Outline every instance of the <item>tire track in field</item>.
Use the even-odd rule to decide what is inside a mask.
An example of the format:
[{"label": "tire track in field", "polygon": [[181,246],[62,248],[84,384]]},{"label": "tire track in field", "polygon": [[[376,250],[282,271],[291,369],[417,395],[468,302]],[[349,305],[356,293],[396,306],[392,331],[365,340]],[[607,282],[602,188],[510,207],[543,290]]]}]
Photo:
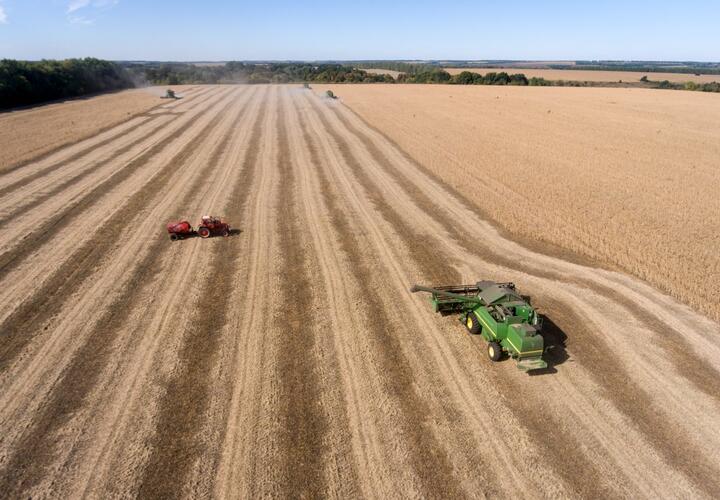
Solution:
[{"label": "tire track in field", "polygon": [[[41,178],[53,173],[86,157],[95,151],[110,146],[108,150],[104,152],[105,157],[113,158],[119,155],[123,151],[127,151],[124,147],[116,152],[112,149],[113,145],[118,139],[131,134],[145,126],[151,123],[157,118],[166,114],[164,113],[154,113],[156,114],[136,115],[136,118],[145,118],[131,127],[127,128],[122,128],[116,133],[96,143],[91,144],[85,148],[37,170],[1,188],[0,189],[0,196],[3,196],[22,188]],[[174,114],[176,117],[194,110],[203,102],[200,101],[189,106],[178,113]],[[83,142],[87,142],[87,139],[82,139],[74,143],[64,146],[60,152],[65,149],[71,149],[77,144]],[[125,126],[130,120],[116,126],[116,128]],[[41,163],[41,160],[35,161],[34,160],[29,163]],[[99,131],[96,136],[103,135]],[[167,127],[171,122],[166,122]],[[144,136],[147,138],[148,134]]]},{"label": "tire track in field", "polygon": [[[83,405],[86,399],[95,387],[112,353],[113,340],[126,326],[128,313],[137,307],[145,289],[149,286],[161,268],[160,263],[168,248],[166,239],[156,238],[143,258],[135,267],[129,280],[122,292],[101,317],[60,377],[41,409],[40,414],[28,428],[0,476],[0,491],[10,492],[13,497],[30,489],[42,479],[46,468],[53,458],[53,438]],[[200,173],[199,178],[205,178],[212,171],[227,146],[233,132],[231,128],[213,152],[209,161]],[[142,198],[143,202],[159,192],[168,184],[176,170],[166,170],[166,176],[154,180],[145,186],[156,186],[154,194]],[[196,148],[189,146],[174,157],[169,165],[184,165]],[[123,221],[132,214],[138,213],[141,207],[132,204],[122,209]],[[208,135],[220,120],[222,113],[218,112],[217,119],[209,123]],[[239,110],[235,120],[237,122],[245,107]],[[196,190],[191,190],[191,195],[200,196]],[[206,138],[202,132],[198,137]]]},{"label": "tire track in field", "polygon": [[[273,470],[267,465],[271,461],[269,445],[271,429],[262,411],[273,393],[274,383],[266,374],[272,372],[271,339],[267,333],[272,327],[268,310],[270,300],[274,303],[271,282],[273,277],[272,268],[276,253],[274,218],[270,209],[278,181],[277,171],[273,164],[276,153],[274,139],[276,122],[275,101],[271,94],[268,98],[268,112],[263,120],[260,147],[257,161],[259,165],[256,184],[247,195],[249,207],[246,221],[245,272],[241,279],[236,276],[233,303],[241,304],[240,311],[232,315],[228,334],[231,338],[231,354],[228,364],[229,405],[225,400],[228,409],[223,413],[221,454],[215,474],[214,496],[222,498],[243,498],[271,495]],[[271,86],[274,95],[276,87]]]},{"label": "tire track in field", "polygon": [[[370,333],[382,365],[385,378],[382,382],[386,390],[400,406],[402,414],[398,418],[401,430],[409,445],[409,458],[424,495],[435,498],[460,498],[465,496],[453,475],[453,468],[445,451],[428,425],[426,416],[431,414],[429,407],[415,390],[413,374],[399,340],[392,333],[392,326],[386,312],[385,305],[376,292],[372,279],[374,269],[369,267],[361,250],[362,246],[353,231],[351,223],[340,201],[323,168],[318,168],[317,173],[324,202],[330,212],[332,224],[339,237],[339,245],[351,264],[352,274],[360,289],[360,293],[364,298],[364,303],[358,305],[366,319],[364,325]],[[317,144],[305,131],[305,140],[309,141],[308,148],[316,165],[323,165],[322,159],[317,156]]]},{"label": "tire track in field", "polygon": [[[17,205],[16,208],[6,215],[0,218],[0,229],[20,214],[32,210],[46,201],[57,196],[69,187],[73,186],[98,170],[106,164],[108,160],[102,159],[95,162],[85,169],[57,185],[50,190],[30,200],[26,203]],[[147,134],[116,150],[112,153],[119,156],[126,153],[139,144],[143,142],[168,125],[166,122],[162,121],[150,130]]]},{"label": "tire track in field", "polygon": [[[359,138],[375,160],[433,220],[446,229],[449,235],[454,239],[469,253],[477,253],[480,248],[490,261],[508,268],[546,279],[572,283],[588,288],[623,307],[640,323],[646,325],[657,334],[651,339],[667,352],[679,375],[687,380],[698,390],[720,402],[720,372],[705,361],[694,355],[692,346],[680,330],[669,325],[634,301],[611,287],[583,278],[574,277],[540,268],[531,264],[521,265],[516,261],[497,252],[480,239],[469,237],[468,232],[455,222],[455,218],[442,207],[432,200],[415,184],[413,180],[392,166],[392,162],[377,146],[368,135],[354,127],[339,110],[334,109],[336,116],[349,131]],[[480,219],[489,220],[488,216],[463,195],[436,175],[419,164],[399,147],[394,141],[356,115],[359,121],[382,137],[400,153],[407,162],[431,179],[457,199],[464,208],[478,215]]]},{"label": "tire track in field", "polygon": [[[132,352],[129,362],[115,368],[125,373],[122,385],[105,379],[112,387],[111,397],[95,401],[94,409],[107,408],[96,421],[93,440],[90,446],[80,446],[77,452],[83,455],[83,470],[77,484],[71,486],[78,496],[96,495],[100,492],[129,496],[135,493],[149,450],[147,446],[155,429],[158,406],[162,401],[162,385],[170,378],[178,359],[183,330],[188,327],[188,317],[184,306],[196,297],[209,270],[196,274],[198,263],[205,249],[210,250],[214,244],[222,244],[222,239],[205,242],[198,240],[172,246],[173,250],[163,264],[173,270],[155,285],[158,294],[153,307],[143,310],[147,314],[136,328],[159,333],[155,335],[125,336],[119,348],[121,352]],[[203,194],[198,198],[190,198],[191,206],[204,213],[215,207],[218,198],[226,199],[229,195],[226,187],[237,171],[232,168],[240,158],[239,146],[246,143],[247,136],[246,127],[236,127],[230,146],[221,163],[221,167],[211,171],[209,177],[202,179],[197,175],[229,126],[233,127],[231,114],[224,113],[229,119],[223,118],[222,124],[199,149],[186,171],[171,187],[178,185],[186,191],[190,185]],[[257,112],[254,87],[244,87],[250,90],[242,100],[251,102],[250,116]],[[176,189],[164,196],[165,204],[182,196]],[[149,397],[153,401],[150,407],[142,403]],[[153,210],[158,215],[169,207]],[[201,481],[192,481],[192,488],[196,487]]]},{"label": "tire track in field", "polygon": [[[546,436],[555,434],[557,429],[562,428],[562,423],[550,415],[538,410],[537,405],[527,402],[532,400],[532,394],[526,394],[522,397],[510,398],[504,402],[520,422],[525,422],[524,428],[539,451],[548,455],[546,465],[579,493],[592,496],[609,494],[601,482],[602,473],[594,463],[582,453],[580,440],[565,434],[563,441],[548,440]],[[354,155],[349,144],[319,110],[318,115],[323,125],[335,142],[351,172],[365,192],[367,198],[374,201],[381,199],[380,203],[376,203],[376,207],[380,214],[396,228],[398,234],[423,280],[432,283],[459,282],[460,277],[455,268],[451,266],[451,256],[444,252],[441,245],[432,242],[432,236],[414,230],[390,204],[382,199],[381,190],[368,174],[358,158]],[[490,371],[488,376],[501,393],[510,394],[522,394],[527,392],[522,385]],[[576,471],[579,465],[585,472],[583,480],[590,476],[597,480],[579,483]],[[415,247],[423,247],[429,238],[432,251],[411,251]],[[572,464],[567,468],[562,464]],[[349,131],[357,136],[357,132]]]},{"label": "tire track in field", "polygon": [[[82,151],[73,154],[69,157],[49,165],[10,184],[0,188],[0,196],[6,195],[28,186],[38,179],[74,163],[78,160],[83,159],[99,149],[109,146],[97,159],[81,164],[81,168],[86,170],[88,174],[96,170],[101,166],[114,160],[144,141],[150,139],[160,130],[164,127],[171,127],[174,121],[159,120],[155,118],[163,115],[150,115],[139,123],[128,129],[123,129],[111,137],[94,144]],[[137,130],[152,124],[153,122],[160,123],[149,132],[144,133],[141,137],[128,144],[120,145],[115,145],[119,138],[132,134]],[[42,187],[31,187],[32,192],[26,192],[21,196],[26,197],[36,192],[45,190],[56,181],[51,178],[50,182],[46,182]],[[203,101],[188,108],[176,116],[194,111]],[[22,206],[22,211],[26,211],[31,208],[37,206],[37,202],[30,200],[30,205]],[[56,188],[53,188],[53,196],[59,192]],[[84,176],[76,177],[75,182],[81,180]],[[43,201],[50,198],[50,196],[44,196]],[[15,213],[22,213],[16,207]],[[4,217],[4,222],[11,217]]]},{"label": "tire track in field", "polygon": [[[92,160],[104,155],[108,158],[107,165],[78,185],[67,190],[60,196],[46,200],[45,204],[22,214],[15,225],[5,225],[6,238],[0,246],[0,260],[10,260],[18,255],[20,245],[30,246],[30,255],[21,255],[16,265],[6,266],[6,275],[0,275],[0,283],[11,277],[19,278],[17,283],[12,283],[4,293],[28,284],[22,271],[31,265],[28,258],[44,261],[46,257],[58,257],[57,247],[63,255],[69,254],[93,235],[96,229],[103,221],[104,213],[122,203],[129,193],[139,189],[145,177],[154,173],[160,157],[167,157],[183,145],[178,143],[189,135],[194,135],[207,121],[207,113],[198,120],[199,110],[179,120],[169,121],[161,135],[153,136],[127,154],[119,156],[108,156],[107,150],[117,148],[140,135],[136,133],[129,138],[123,138],[119,143],[91,155]],[[160,152],[156,157],[150,158],[147,165],[141,167],[127,179],[101,196],[92,207],[63,228],[61,233],[51,238],[51,242],[45,241],[45,236],[36,232],[45,225],[61,219],[63,214],[93,189],[119,171],[159,142],[167,138],[181,127],[185,129],[183,136],[175,140],[171,147]],[[59,182],[76,173],[91,162],[87,160],[52,174],[49,178]],[[4,199],[6,209],[22,202],[23,193],[17,192]],[[40,269],[35,269],[29,274],[42,281],[51,270],[40,273]],[[43,179],[40,183],[52,188],[52,180]],[[16,300],[30,294],[31,290],[26,289],[22,295],[16,295]],[[208,103],[216,103],[219,93],[208,99]],[[37,239],[37,245],[33,247],[28,239]],[[4,320],[9,311],[0,315],[0,321]],[[34,196],[40,194],[44,188],[35,190]],[[145,128],[138,133],[145,133]]]},{"label": "tire track in field", "polygon": [[[649,394],[632,380],[630,373],[616,358],[606,343],[584,327],[587,321],[567,311],[568,306],[555,302],[543,302],[548,317],[564,331],[573,332],[575,341],[571,352],[581,365],[586,367],[593,380],[602,388],[607,399],[628,418],[667,461],[681,471],[699,488],[711,494],[720,491],[720,481],[714,473],[715,467],[682,436],[683,431],[678,429],[657,413],[658,407]],[[668,327],[657,318],[641,310],[628,298],[619,296],[603,285],[581,278],[569,278],[552,271],[541,271],[532,265],[524,265],[498,254],[481,241],[473,240],[454,221],[453,216],[441,217],[446,212],[419,190],[412,181],[393,167],[387,158],[373,144],[368,150],[383,170],[390,174],[424,213],[445,228],[464,250],[507,268],[550,280],[570,281],[594,290],[611,300],[619,302],[639,319],[654,327],[667,331]],[[536,436],[538,443],[558,448],[553,454],[562,460],[553,460],[554,464],[563,465],[557,472],[568,481],[577,477],[577,461],[584,458],[576,446],[559,446],[556,441],[550,442],[543,438],[548,432],[536,432],[544,426],[547,430],[547,415],[535,415],[534,423],[528,426],[528,431]],[[340,121],[367,146],[371,139],[351,125],[344,118]],[[708,385],[713,386],[717,378],[705,379],[706,388],[702,391],[708,393]],[[450,192],[455,193],[440,180],[431,175],[432,179]],[[678,338],[679,334],[667,332],[662,338]],[[535,413],[523,411],[517,415],[531,416]],[[577,455],[571,462],[566,459],[571,455]],[[413,160],[412,165],[424,172]],[[511,399],[509,403],[516,404],[518,399]],[[469,201],[459,198],[468,207]],[[713,368],[705,363],[706,368],[714,372]],[[592,493],[584,490],[583,495]]]},{"label": "tire track in field", "polygon": [[[375,451],[369,427],[376,433],[378,424],[365,417],[369,408],[375,408],[371,401],[360,396],[361,385],[367,384],[365,373],[357,365],[364,365],[365,357],[356,352],[352,357],[353,362],[362,359],[364,363],[352,363],[349,353],[352,345],[359,345],[352,336],[346,336],[342,332],[358,331],[359,325],[357,316],[349,313],[344,305],[353,302],[349,292],[354,289],[347,279],[330,225],[314,171],[316,167],[307,148],[307,143],[302,132],[305,125],[301,120],[296,91],[286,90],[284,94],[285,103],[289,101],[286,126],[288,131],[290,153],[297,181],[296,203],[308,256],[309,274],[314,277],[313,290],[316,306],[314,321],[316,350],[323,363],[318,365],[323,391],[323,407],[329,416],[328,428],[323,442],[327,449],[325,463],[326,496],[350,498],[367,497],[381,497],[370,469],[370,450]],[[374,458],[376,464],[383,464],[387,459]],[[373,389],[364,394],[378,395]],[[396,475],[393,479],[396,486],[399,479]],[[393,470],[384,465],[383,471]]]},{"label": "tire track in field", "polygon": [[323,443],[328,427],[327,418],[321,407],[322,387],[316,364],[321,362],[316,353],[316,331],[313,311],[316,298],[313,293],[307,253],[302,240],[296,186],[297,180],[292,163],[289,143],[285,100],[279,108],[280,119],[278,164],[281,177],[277,215],[279,230],[279,243],[283,260],[279,274],[283,283],[281,303],[287,306],[276,313],[275,322],[277,330],[286,339],[280,340],[276,376],[280,382],[278,398],[280,402],[280,426],[278,440],[280,444],[279,486],[281,497],[319,498],[326,494],[326,480],[324,473],[325,448]]},{"label": "tire track in field", "polygon": [[[155,106],[143,111],[134,114],[122,121],[99,129],[91,134],[73,141],[61,144],[51,150],[0,171],[0,177],[18,170],[29,165],[46,159],[64,149],[71,147],[116,128],[118,128],[139,117],[152,116],[147,114],[151,111],[159,108],[166,104],[162,102]],[[103,147],[115,140],[122,135],[133,131],[138,127],[148,121],[143,121],[130,129],[129,131],[124,129],[110,137],[98,143],[92,144],[73,154],[69,157],[42,170],[42,174],[35,173],[14,183],[13,190],[55,170],[64,166],[81,158],[97,148]],[[194,102],[201,96],[209,92],[212,87],[205,92],[194,94],[190,102]],[[8,186],[0,190],[0,196],[6,194],[5,190],[10,186]]]},{"label": "tire track in field", "polygon": [[58,382],[48,395],[38,414],[29,426],[7,462],[0,472],[0,490],[13,497],[19,497],[42,480],[48,467],[55,457],[55,440],[58,433],[72,418],[83,405],[87,396],[91,393],[112,351],[112,339],[125,324],[127,312],[136,306],[136,300],[142,296],[142,291],[156,276],[159,271],[158,263],[166,242],[157,240],[150,248],[147,255],[139,262],[116,302],[125,305],[122,309],[113,308],[99,319],[99,329],[95,328],[86,341],[79,349],[70,365],[62,373]]},{"label": "tire track in field", "polygon": [[[193,138],[188,141],[141,189],[133,194],[122,208],[117,211],[97,231],[97,235],[73,252],[34,293],[31,297],[16,308],[0,326],[0,372],[4,371],[45,324],[62,309],[65,304],[80,287],[87,277],[87,269],[92,269],[97,266],[116,243],[117,228],[123,226],[127,220],[131,220],[148,199],[161,190],[169,180],[174,172],[174,165],[186,159],[205,139],[217,125],[222,117],[218,114]],[[107,191],[121,181],[114,176],[125,172],[125,168],[109,179],[111,183],[103,183],[69,211],[61,215],[53,232],[58,232],[80,214],[82,209],[89,207]],[[131,162],[133,171],[139,169],[143,164],[169,144],[169,140],[158,144]],[[178,130],[172,136],[180,136],[184,130]]]},{"label": "tire track in field", "polygon": [[[240,219],[233,219],[234,233],[241,233],[235,241],[241,255],[232,269],[229,302],[233,305],[242,304],[239,308],[231,306],[222,332],[217,333],[220,337],[216,356],[207,376],[213,378],[203,419],[197,432],[197,439],[205,443],[188,472],[188,477],[183,494],[192,497],[208,497],[217,488],[224,443],[228,433],[227,423],[231,405],[230,401],[233,385],[238,381],[232,376],[238,339],[246,336],[236,322],[253,308],[249,305],[247,289],[252,287],[249,269],[252,259],[249,244],[255,231],[249,230],[247,225],[257,207],[252,202],[254,193],[259,191],[265,169],[258,166],[262,163],[256,160],[257,166],[247,186],[238,178],[227,181],[240,187],[226,190],[223,207],[231,205],[235,199],[243,200],[244,205]],[[233,166],[231,177],[247,176],[246,166],[252,138],[254,117],[260,113],[268,116],[267,104],[270,100],[272,86],[262,85],[263,90],[253,98],[253,110],[248,113],[230,151]],[[261,120],[260,137],[264,135]],[[256,154],[260,155],[262,146]]]},{"label": "tire track in field", "polygon": [[[81,151],[76,153],[61,161],[50,165],[9,184],[0,189],[0,197],[5,196],[10,193],[29,184],[66,165],[78,160],[94,150],[105,146],[116,140],[121,136],[132,132],[150,122],[152,118],[148,118],[139,122],[128,130],[124,129],[117,134],[110,137]],[[35,160],[31,160],[28,164],[35,163]],[[66,146],[60,149],[65,149]]]},{"label": "tire track in field", "polygon": [[[212,271],[208,276],[183,338],[177,368],[167,384],[158,415],[156,431],[149,446],[151,450],[139,487],[138,495],[147,498],[175,498],[181,496],[188,479],[188,474],[193,464],[201,455],[203,446],[198,437],[213,385],[210,375],[220,342],[219,333],[223,331],[232,310],[229,300],[232,294],[233,272],[242,256],[241,247],[230,240],[214,246],[209,260]],[[262,120],[266,111],[268,97],[264,95],[262,105],[252,126],[252,132],[242,169],[243,175],[239,176],[231,198],[224,211],[231,220],[242,220],[247,209],[246,203],[257,169],[259,146],[262,129]]]},{"label": "tire track in field", "polygon": [[398,235],[403,241],[409,254],[423,272],[424,278],[433,283],[456,283],[462,278],[456,268],[457,264],[448,256],[438,257],[436,250],[440,245],[436,237],[426,232],[419,232],[410,224],[387,202],[370,177],[361,161],[352,153],[349,145],[337,132],[319,109],[317,115],[328,134],[336,144],[339,152],[352,173],[364,190],[364,194],[380,214],[395,230]]},{"label": "tire track in field", "polygon": [[[82,213],[99,199],[108,191],[119,185],[148,162],[148,160],[166,148],[170,143],[183,134],[185,128],[180,128],[152,146],[128,163],[123,167],[73,203],[55,217],[39,225],[15,247],[0,256],[0,274],[11,264],[15,265],[30,253],[34,247],[59,233]],[[219,96],[217,100],[227,97],[229,91]]]},{"label": "tire track in field", "polygon": [[[38,156],[23,161],[0,172],[0,177],[13,173],[32,164],[45,160],[67,148],[72,147],[117,127],[121,127],[134,119],[146,117],[145,112],[138,113],[123,121],[100,129],[87,136],[75,140],[71,142],[64,143]],[[86,147],[66,158],[43,169],[41,175],[34,173],[16,182],[11,185],[13,190],[22,185],[30,181],[47,174],[72,162],[76,161],[89,153],[96,148],[105,146],[127,132],[125,129],[116,134],[99,142]],[[129,129],[132,131],[147,121],[145,120]],[[156,106],[150,109],[156,109]]]},{"label": "tire track in field", "polygon": [[[587,367],[592,379],[602,390],[603,395],[624,415],[659,453],[667,463],[683,473],[697,488],[712,497],[717,497],[720,492],[720,478],[718,474],[719,466],[695,447],[683,429],[679,428],[664,417],[662,406],[645,390],[632,380],[632,376],[624,365],[620,362],[606,343],[592,341],[596,336],[585,326],[588,322],[564,303],[545,298],[542,303],[547,314],[561,330],[572,332],[575,338],[571,352],[581,365]],[[575,464],[569,464],[569,468],[575,469]]]}]

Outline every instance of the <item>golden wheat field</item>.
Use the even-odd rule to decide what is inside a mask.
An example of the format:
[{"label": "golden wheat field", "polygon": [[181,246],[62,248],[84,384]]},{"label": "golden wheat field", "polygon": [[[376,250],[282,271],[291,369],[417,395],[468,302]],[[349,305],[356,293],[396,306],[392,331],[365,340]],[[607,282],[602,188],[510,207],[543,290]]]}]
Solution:
[{"label": "golden wheat field", "polygon": [[697,75],[693,74],[652,72],[612,71],[577,70],[523,68],[519,67],[503,67],[501,68],[445,68],[446,71],[452,75],[465,71],[470,71],[484,74],[492,72],[524,73],[528,78],[535,77],[540,77],[550,80],[605,82],[637,82],[644,76],[653,81],[660,81],[667,80],[671,82],[681,83],[691,81],[697,83],[720,82],[720,75]]},{"label": "golden wheat field", "polygon": [[717,319],[720,315],[720,202],[717,192],[720,182],[720,100],[716,95],[688,92],[629,89],[516,88],[395,85],[335,87],[343,103],[388,136],[426,168],[449,183],[506,230],[530,244],[541,242],[591,258],[607,266],[630,272]]}]

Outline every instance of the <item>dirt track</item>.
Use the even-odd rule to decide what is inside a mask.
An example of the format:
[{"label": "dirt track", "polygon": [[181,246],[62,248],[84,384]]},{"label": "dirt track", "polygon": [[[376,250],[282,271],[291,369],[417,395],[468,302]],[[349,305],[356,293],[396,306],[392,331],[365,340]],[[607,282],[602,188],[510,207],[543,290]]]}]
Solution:
[{"label": "dirt track", "polygon": [[[217,86],[174,102],[171,114],[160,111],[107,131],[104,139],[90,138],[0,176],[0,223],[6,236],[0,244],[0,381],[0,490],[11,496],[257,497],[530,496],[717,497],[720,493],[720,346],[720,326],[634,279],[535,253],[502,238],[469,204],[342,105],[289,86]],[[423,298],[407,293],[412,282],[471,282],[481,278],[513,280],[546,315],[546,337],[553,345],[548,373],[528,377],[508,361],[492,365],[486,358],[482,339],[470,337],[455,320],[434,315]],[[204,213],[222,214],[239,230],[230,237],[170,243],[162,224],[178,216],[194,219]]]}]

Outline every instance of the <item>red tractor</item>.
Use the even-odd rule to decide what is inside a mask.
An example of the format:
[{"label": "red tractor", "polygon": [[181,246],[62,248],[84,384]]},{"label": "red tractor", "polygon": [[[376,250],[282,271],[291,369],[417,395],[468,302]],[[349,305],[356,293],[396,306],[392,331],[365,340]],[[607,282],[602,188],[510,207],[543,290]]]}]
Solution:
[{"label": "red tractor", "polygon": [[230,236],[230,226],[217,217],[209,216],[203,216],[196,231],[187,220],[172,222],[167,224],[167,230],[172,241],[174,241],[197,235],[203,238],[207,238],[214,235]]},{"label": "red tractor", "polygon": [[207,238],[213,235],[229,236],[230,232],[230,226],[217,217],[209,216],[203,216],[197,231],[198,235],[203,238]]}]

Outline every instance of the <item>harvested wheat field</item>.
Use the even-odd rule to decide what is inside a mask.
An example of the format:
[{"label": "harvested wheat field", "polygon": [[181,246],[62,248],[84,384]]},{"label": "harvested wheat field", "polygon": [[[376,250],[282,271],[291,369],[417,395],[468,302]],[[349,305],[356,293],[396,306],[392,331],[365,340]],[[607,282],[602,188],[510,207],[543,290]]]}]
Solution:
[{"label": "harvested wheat field", "polygon": [[[526,182],[549,169],[545,159],[552,149],[559,160],[557,175],[572,183],[570,164],[586,158],[586,147],[608,157],[609,175],[619,178],[621,154],[636,155],[630,147],[651,152],[670,138],[627,145],[627,150],[604,142],[610,132],[582,114],[581,101],[615,125],[623,146],[634,129],[628,124],[628,112],[644,116],[648,135],[674,134],[700,179],[688,179],[688,192],[700,188],[711,167],[705,161],[715,147],[716,126],[703,132],[677,120],[671,99],[706,96],[575,89],[589,94],[535,92],[556,89],[345,87],[336,90],[349,106],[292,86],[207,86],[130,126],[125,122],[0,175],[0,489],[6,497],[706,497],[720,496],[720,325],[628,274],[573,262],[553,253],[517,244],[490,225],[508,212],[492,207],[502,196],[519,214],[529,211],[528,222],[548,212],[548,196],[563,217],[563,186]],[[491,364],[481,338],[468,335],[455,318],[432,314],[427,299],[408,293],[409,284],[471,282],[483,278],[515,281],[544,315],[549,369],[534,376],[519,371],[511,360]],[[168,240],[165,222],[185,216],[195,223],[202,213],[222,214],[237,230],[228,238]],[[691,120],[713,123],[713,100],[691,108],[700,114]],[[675,205],[691,225],[704,205],[684,213],[684,197],[660,200]],[[464,149],[456,149],[451,114],[463,125]],[[597,163],[584,166],[590,184],[603,186]],[[477,186],[470,196],[455,188],[459,178]],[[488,173],[490,163],[507,166],[505,178]],[[577,216],[589,220],[595,211],[594,197]],[[525,206],[518,185],[524,182],[534,203]],[[650,262],[667,235],[655,239],[647,254]],[[593,132],[570,151],[557,148],[558,141],[571,146],[585,133]],[[692,246],[688,266],[704,255]],[[616,183],[631,189],[636,173]],[[575,234],[575,224],[549,234]],[[714,195],[708,181],[697,195]],[[631,199],[643,210],[644,192]],[[435,115],[434,134],[425,125]]]},{"label": "harvested wheat field", "polygon": [[[62,147],[92,136],[101,140],[101,132],[112,130],[117,133],[121,130],[115,126],[122,123],[129,128],[142,121],[143,115],[160,106],[158,97],[165,93],[164,88],[150,87],[141,89],[126,90],[95,97],[78,98],[62,102],[37,106],[31,109],[0,112],[0,127],[3,146],[0,150],[0,172],[23,164],[28,161],[56,151]],[[201,90],[201,86],[181,86],[173,86],[183,96],[189,96]],[[167,106],[164,112],[172,112],[172,106]]]},{"label": "harvested wheat field", "polygon": [[720,75],[714,74],[671,73],[655,72],[611,71],[590,70],[554,69],[525,68],[517,66],[513,67],[489,68],[443,68],[452,75],[467,71],[483,74],[491,72],[523,73],[529,78],[534,77],[543,78],[550,80],[605,82],[639,82],[644,75],[651,81],[661,81],[666,80],[677,83],[682,83],[691,81],[700,84],[720,81]]}]

